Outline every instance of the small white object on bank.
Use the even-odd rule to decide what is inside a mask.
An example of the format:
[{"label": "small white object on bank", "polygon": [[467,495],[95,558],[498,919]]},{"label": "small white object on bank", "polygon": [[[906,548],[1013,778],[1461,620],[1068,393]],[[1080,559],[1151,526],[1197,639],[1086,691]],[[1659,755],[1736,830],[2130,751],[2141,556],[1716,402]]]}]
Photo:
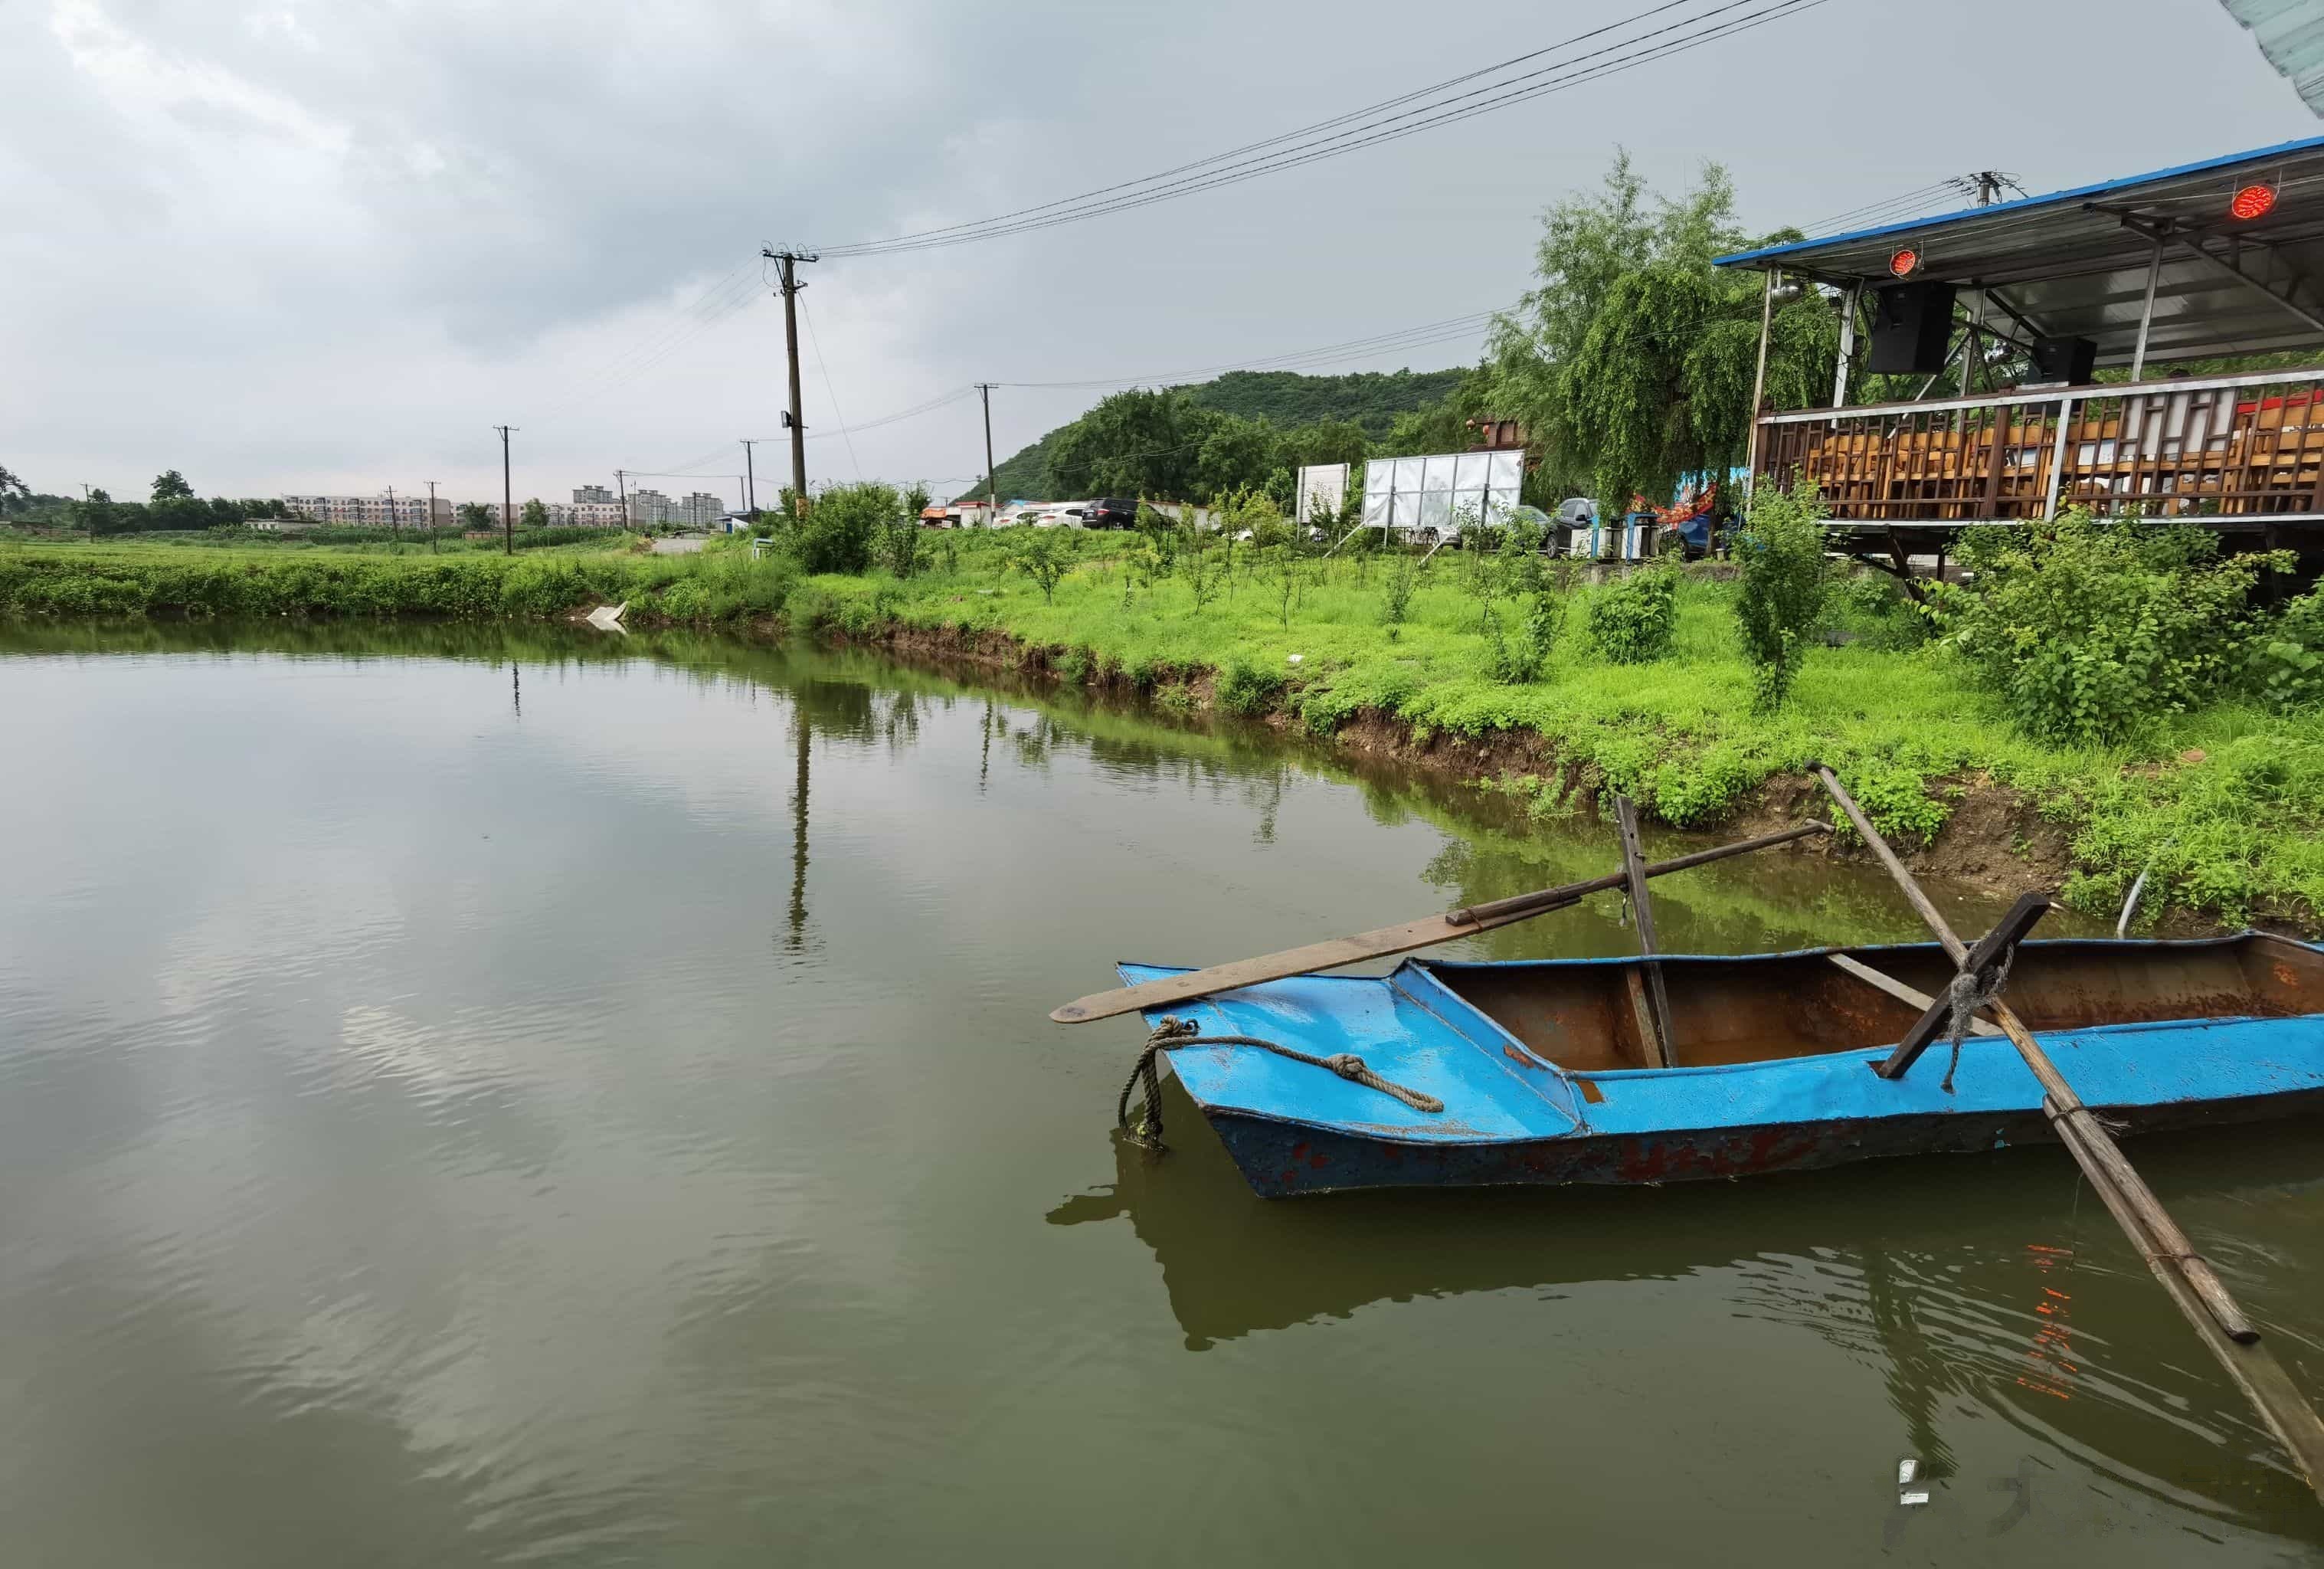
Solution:
[{"label": "small white object on bank", "polygon": [[1300,653],[1291,653],[1286,656],[1286,662],[1296,666],[1301,664],[1304,660],[1304,655]]},{"label": "small white object on bank", "polygon": [[599,606],[588,613],[585,619],[592,625],[602,631],[625,632],[626,629],[621,624],[621,619],[626,611],[627,605],[625,601],[615,606]]}]

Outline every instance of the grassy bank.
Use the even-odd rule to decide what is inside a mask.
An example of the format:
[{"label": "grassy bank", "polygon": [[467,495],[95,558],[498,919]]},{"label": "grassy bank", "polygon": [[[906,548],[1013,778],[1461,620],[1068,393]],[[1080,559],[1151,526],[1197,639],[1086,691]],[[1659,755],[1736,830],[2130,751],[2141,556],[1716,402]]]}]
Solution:
[{"label": "grassy bank", "polygon": [[[1484,741],[1473,766],[1544,815],[1576,809],[1599,789],[1624,789],[1666,823],[1708,827],[1791,789],[1816,758],[1837,766],[1886,831],[1921,844],[1995,829],[1997,801],[2006,808],[2001,854],[2070,863],[2067,894],[2087,909],[2111,908],[2140,870],[2150,870],[2149,913],[2168,903],[2233,921],[2257,916],[2314,932],[2324,918],[2324,717],[2227,703],[2156,720],[2134,745],[2067,748],[2027,740],[1952,658],[1913,645],[1908,617],[1872,584],[1841,597],[1833,627],[1857,640],[1811,652],[1788,704],[1774,716],[1751,712],[1752,678],[1738,644],[1732,586],[1698,573],[1680,584],[1674,648],[1650,664],[1613,664],[1591,642],[1589,605],[1604,588],[1578,583],[1565,597],[1544,678],[1513,685],[1493,679],[1496,643],[1467,561],[1442,556],[1416,578],[1400,624],[1388,624],[1394,568],[1378,559],[1299,563],[1290,577],[1244,549],[1199,607],[1185,575],[1159,572],[1140,544],[1120,535],[1071,537],[1076,558],[1049,596],[1011,563],[1019,547],[1007,535],[935,540],[932,564],[905,581],[884,573],[800,578],[788,563],[720,548],[693,558],[575,552],[516,558],[289,555],[124,545],[0,550],[0,610],[21,614],[418,614],[475,618],[562,615],[585,604],[629,599],[633,619],[707,625],[756,622],[779,613],[792,625],[873,640],[908,631],[933,645],[1038,658],[1065,679],[1136,685],[1168,709],[1213,705],[1299,725],[1321,736],[1387,719],[1410,742]],[[1495,612],[1505,627],[1519,614],[1505,600]]]},{"label": "grassy bank", "polygon": [[0,612],[25,615],[428,616],[457,619],[561,616],[587,605],[629,601],[639,618],[706,623],[742,622],[779,614],[798,575],[787,558],[751,561],[746,551],[724,551],[702,557],[655,556],[627,549],[542,549],[512,556],[478,552],[430,555],[424,547],[374,551],[101,542],[0,549]]}]

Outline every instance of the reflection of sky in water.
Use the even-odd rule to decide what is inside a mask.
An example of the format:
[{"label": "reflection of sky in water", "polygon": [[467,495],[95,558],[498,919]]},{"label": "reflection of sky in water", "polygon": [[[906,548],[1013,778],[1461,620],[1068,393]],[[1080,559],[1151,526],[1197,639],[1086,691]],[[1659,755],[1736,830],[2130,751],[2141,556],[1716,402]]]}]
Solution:
[{"label": "reflection of sky in water", "polygon": [[[1949,1479],[1894,1553],[2052,1562],[2106,1522],[2123,1564],[2178,1562],[2190,1529],[2247,1563],[2324,1537],[2249,1454],[2263,1446],[2061,1159],[2042,1153],[1667,1192],[1258,1204],[1181,1108],[1182,1151],[1154,1166],[1112,1150],[1104,1131],[1137,1027],[1050,1027],[1046,1009],[1102,983],[1112,958],[1213,961],[1597,872],[1611,851],[1593,829],[1539,825],[1461,789],[1318,774],[1258,743],[916,678],[872,684],[864,661],[760,653],[716,664],[294,660],[198,656],[0,662],[14,765],[0,773],[12,880],[0,907],[0,1363],[11,1392],[0,1534],[9,1562],[459,1562],[521,1552],[571,1562],[1079,1557],[1314,1555],[1382,1562],[1452,1539],[1495,1555],[1539,1545],[1546,1518],[1573,1549],[1792,1559],[1812,1539],[1856,1562],[1881,1550],[1895,1456],[1916,1445]],[[2294,1285],[2324,1223],[2296,1140],[2164,1145],[2157,1180],[2255,1307],[2306,1356],[2323,1322]],[[1877,887],[1803,859],[1674,877],[1657,906],[1669,944],[1720,950],[1909,932]],[[2075,1241],[2071,1400],[2020,1389],[2043,1282],[2026,1249]],[[1479,953],[1628,952],[1632,935],[1596,907],[1494,933]],[[1982,1491],[2032,1455],[2031,1506],[2003,1536],[1980,1534],[2020,1494]]]}]

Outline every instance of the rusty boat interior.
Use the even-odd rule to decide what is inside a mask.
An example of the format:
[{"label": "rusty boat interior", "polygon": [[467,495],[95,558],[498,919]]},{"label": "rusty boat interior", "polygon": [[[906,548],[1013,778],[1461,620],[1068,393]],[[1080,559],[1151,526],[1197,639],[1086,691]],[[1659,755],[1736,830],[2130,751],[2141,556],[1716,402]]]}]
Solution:
[{"label": "rusty boat interior", "polygon": [[[1889,1045],[1901,1039],[1955,973],[1951,960],[1935,945],[1839,949],[1743,958],[1662,958],[1675,1066],[1695,1067],[1795,1058]],[[2181,942],[2069,939],[2026,942],[2018,947],[2006,983],[2009,1004],[2035,1032],[2111,1025],[2226,1018],[2283,1018],[2324,1012],[2324,952],[2271,935],[2250,932],[2224,938]],[[1592,1073],[1655,1067],[1645,960],[1591,963],[1425,963],[1429,974],[1543,1058],[1570,1071]]]}]

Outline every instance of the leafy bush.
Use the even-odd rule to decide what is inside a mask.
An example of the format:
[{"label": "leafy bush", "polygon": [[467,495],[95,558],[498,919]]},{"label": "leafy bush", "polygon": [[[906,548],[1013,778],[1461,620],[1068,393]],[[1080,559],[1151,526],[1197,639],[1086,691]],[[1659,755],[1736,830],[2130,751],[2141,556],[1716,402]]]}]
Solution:
[{"label": "leafy bush", "polygon": [[1056,588],[1074,562],[1074,547],[1063,529],[1044,530],[1027,527],[1019,530],[1010,567],[1031,577],[1043,592],[1045,603],[1053,604]]},{"label": "leafy bush", "polygon": [[2324,589],[2319,589],[2291,602],[2277,616],[2257,627],[2246,648],[2246,677],[2255,696],[2269,706],[2284,712],[2324,700]]},{"label": "leafy bush", "polygon": [[1826,584],[1823,627],[1853,634],[1854,641],[1872,650],[1893,652],[1918,647],[1927,640],[1932,627],[1895,577],[1888,573],[1868,568]]},{"label": "leafy bush", "polygon": [[1970,582],[1930,585],[1931,612],[1947,645],[1966,658],[2029,734],[2049,742],[2111,744],[2129,739],[2162,714],[2181,714],[2216,697],[2240,663],[2248,592],[2262,569],[2289,569],[2288,551],[2218,559],[2217,537],[2194,526],[2098,522],[2084,509],[2074,507],[2050,522],[1987,533],[1972,530],[1959,553]]},{"label": "leafy bush", "polygon": [[1754,707],[1764,714],[1780,707],[1796,676],[1821,610],[1824,594],[1823,523],[1829,513],[1812,484],[1787,490],[1769,488],[1754,495],[1749,520],[1733,545],[1733,558],[1741,571],[1737,610],[1744,649],[1754,668]]},{"label": "leafy bush", "polygon": [[803,568],[813,574],[862,573],[871,563],[875,535],[896,519],[903,504],[894,488],[872,481],[851,485],[834,486],[817,496],[797,529],[797,552]]},{"label": "leafy bush", "polygon": [[1671,649],[1676,624],[1676,567],[1670,563],[1637,568],[1619,582],[1601,587],[1589,597],[1586,623],[1592,646],[1609,662],[1618,664],[1646,663],[1663,657]]},{"label": "leafy bush", "polygon": [[1271,710],[1286,686],[1286,678],[1281,672],[1260,669],[1239,656],[1231,660],[1218,677],[1214,689],[1220,706],[1232,713],[1248,716]]}]

